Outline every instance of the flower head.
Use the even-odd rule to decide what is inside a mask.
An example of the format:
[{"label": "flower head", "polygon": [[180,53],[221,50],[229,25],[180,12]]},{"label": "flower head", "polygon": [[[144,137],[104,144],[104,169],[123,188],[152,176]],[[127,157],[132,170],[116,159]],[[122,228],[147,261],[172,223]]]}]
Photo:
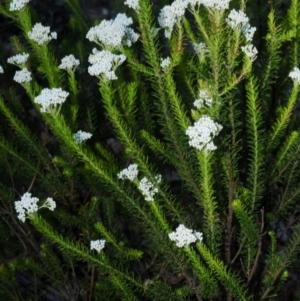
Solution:
[{"label": "flower head", "polygon": [[196,53],[200,58],[201,59],[203,59],[208,52],[209,52],[208,48],[205,43],[201,42],[199,44],[195,43],[194,42],[193,47]]},{"label": "flower head", "polygon": [[7,59],[7,61],[8,63],[17,65],[21,65],[25,64],[29,56],[29,54],[25,53],[21,54],[18,54]]},{"label": "flower head", "polygon": [[86,140],[91,138],[92,136],[92,134],[90,133],[79,130],[77,133],[73,134],[73,137],[76,143],[80,144]]},{"label": "flower head", "polygon": [[249,19],[244,12],[240,10],[238,11],[237,12],[234,8],[233,10],[231,10],[226,20],[226,21],[231,28],[234,29],[235,29],[240,26],[244,26],[245,24],[249,22]]},{"label": "flower head", "polygon": [[251,44],[247,44],[249,45],[243,46],[241,48],[242,50],[246,55],[247,56],[253,61],[256,59],[256,56],[258,52],[256,48]]},{"label": "flower head", "polygon": [[28,32],[28,37],[38,43],[38,45],[42,45],[48,42],[53,39],[56,39],[57,37],[57,33],[55,32],[50,32],[50,27],[45,27],[40,23],[36,23],[32,29],[32,31]]},{"label": "flower head", "polygon": [[289,77],[293,80],[298,84],[300,84],[300,72],[299,68],[295,67],[294,66],[293,72],[292,70],[289,74]]},{"label": "flower head", "polygon": [[95,48],[93,50],[93,54],[90,55],[88,60],[93,65],[89,67],[88,68],[88,72],[92,75],[97,76],[104,75],[105,79],[108,80],[113,80],[117,79],[117,77],[114,70],[126,60],[126,56],[121,54],[122,55],[117,55],[105,50],[99,51]]},{"label": "flower head", "polygon": [[24,84],[30,82],[32,80],[31,76],[31,72],[29,72],[27,68],[24,68],[22,69],[18,71],[17,70],[13,79],[17,82],[21,84]]},{"label": "flower head", "polygon": [[18,11],[22,9],[26,4],[30,2],[30,0],[13,0],[10,4],[10,11]]},{"label": "flower head", "polygon": [[176,23],[180,21],[183,17],[185,13],[185,9],[186,9],[190,1],[175,0],[171,5],[167,5],[162,8],[159,14],[158,21],[160,26],[165,29],[165,37],[169,39],[171,36],[171,34]]},{"label": "flower head", "polygon": [[56,208],[56,205],[55,200],[54,202],[52,198],[47,198],[45,204],[40,207],[38,207],[37,203],[39,199],[35,197],[31,197],[31,193],[27,192],[21,197],[21,200],[15,202],[15,209],[18,214],[18,218],[22,221],[25,222],[26,216],[26,214],[30,213],[34,213],[38,211],[38,209],[45,207],[52,211]]},{"label": "flower head", "polygon": [[139,0],[127,0],[123,3],[128,6],[130,6],[128,7],[135,9],[133,10],[137,10],[139,7]]},{"label": "flower head", "polygon": [[4,73],[3,67],[0,65],[0,73]]},{"label": "flower head", "polygon": [[138,171],[137,167],[138,168],[137,164],[131,164],[126,168],[124,169],[117,175],[119,179],[130,179],[128,180],[133,181],[136,177],[137,179]]},{"label": "flower head", "polygon": [[199,150],[207,149],[208,150],[215,150],[216,146],[213,144],[212,139],[220,132],[223,127],[219,124],[213,121],[209,116],[205,115],[204,115],[196,122],[195,122],[194,126],[189,126],[185,133],[190,137],[189,145],[193,147],[194,147]]},{"label": "flower head", "polygon": [[229,8],[229,4],[230,0],[201,0],[201,3],[205,5],[206,7],[211,8],[218,10],[224,10]]},{"label": "flower head", "polygon": [[37,203],[39,200],[39,199],[35,197],[31,197],[31,193],[27,192],[21,197],[21,200],[15,202],[15,209],[18,214],[18,218],[22,221],[25,222],[26,217],[26,213],[33,213],[38,211],[38,208]]},{"label": "flower head", "polygon": [[133,22],[132,18],[126,16],[126,14],[118,14],[114,20],[104,20],[98,25],[90,29],[86,36],[86,38],[93,42],[99,43],[105,47],[109,49],[119,48],[120,46],[125,45],[129,47],[136,42],[139,37],[140,36],[136,33],[129,27]]},{"label": "flower head", "polygon": [[50,89],[46,88],[42,90],[41,94],[36,97],[35,96],[34,102],[41,105],[42,106],[41,111],[42,112],[47,112],[47,109],[52,106],[57,106],[55,105],[64,103],[69,94],[69,93],[64,91],[60,88],[56,88]]},{"label": "flower head", "polygon": [[161,59],[161,63],[160,65],[164,71],[165,71],[170,64],[171,63],[170,58],[171,57],[168,57],[164,59],[162,57]]},{"label": "flower head", "polygon": [[[153,185],[146,177],[143,177],[140,182],[138,187],[139,189],[142,193],[145,198],[146,201],[154,201],[154,196],[157,192],[158,194],[158,188]],[[161,177],[157,177],[158,183],[161,181]]]},{"label": "flower head", "polygon": [[46,200],[46,201],[43,206],[44,207],[48,208],[49,210],[54,211],[54,210],[56,207],[56,203],[53,199],[53,198],[48,197]]},{"label": "flower head", "polygon": [[242,28],[242,32],[248,42],[251,41],[252,41],[254,34],[256,31],[256,27],[251,27],[249,23],[248,23]]},{"label": "flower head", "polygon": [[203,235],[201,232],[197,232],[194,230],[186,228],[183,224],[180,224],[177,228],[175,232],[171,232],[168,236],[169,236],[170,240],[175,241],[177,246],[180,247],[187,246],[197,241],[198,240],[201,242],[203,239]]},{"label": "flower head", "polygon": [[200,90],[199,93],[199,99],[196,99],[193,104],[195,104],[193,105],[199,109],[205,106],[206,104],[209,107],[211,107],[213,100],[209,95],[208,91],[206,90]]},{"label": "flower head", "polygon": [[98,253],[99,252],[105,247],[105,244],[106,240],[92,240],[90,243],[90,248],[91,250],[95,249]]},{"label": "flower head", "polygon": [[80,63],[80,62],[77,58],[76,60],[73,54],[66,56],[61,60],[61,64],[58,67],[61,69],[68,70],[66,71],[74,70]]}]

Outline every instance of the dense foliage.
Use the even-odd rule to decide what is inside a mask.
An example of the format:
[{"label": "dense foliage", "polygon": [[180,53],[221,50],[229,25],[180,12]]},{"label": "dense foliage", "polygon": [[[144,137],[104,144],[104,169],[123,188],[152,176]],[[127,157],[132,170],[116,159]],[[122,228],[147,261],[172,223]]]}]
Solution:
[{"label": "dense foliage", "polygon": [[[13,0],[0,4],[0,12],[11,29],[10,50],[5,49],[6,41],[2,40],[0,73],[0,300],[187,300],[277,300],[300,253],[300,226],[299,217],[300,173],[299,96],[300,74],[300,2],[238,0],[178,0],[160,7],[147,0],[128,0],[117,5],[122,11],[113,20],[91,21],[85,16],[78,0],[64,0],[64,10],[70,13],[62,28],[54,21],[41,18],[38,7],[27,0]],[[288,300],[298,300],[300,294],[289,291]]]}]

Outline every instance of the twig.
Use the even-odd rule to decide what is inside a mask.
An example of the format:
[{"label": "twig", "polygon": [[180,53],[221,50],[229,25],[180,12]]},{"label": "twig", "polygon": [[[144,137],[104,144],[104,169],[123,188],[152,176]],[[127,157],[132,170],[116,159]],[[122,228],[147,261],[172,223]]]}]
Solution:
[{"label": "twig", "polygon": [[262,219],[260,233],[259,237],[258,248],[254,262],[252,269],[247,281],[247,285],[250,282],[257,268],[259,256],[260,256],[261,249],[262,243],[262,238],[263,234],[262,234],[264,226],[264,208],[262,208],[261,211]]},{"label": "twig", "polygon": [[29,192],[31,189],[35,181],[36,175],[37,174],[35,174],[29,187],[27,191]]},{"label": "twig", "polygon": [[92,295],[94,280],[94,266],[92,266],[92,269],[91,282],[90,288],[89,301],[93,300],[92,299]]},{"label": "twig", "polygon": [[235,256],[231,262],[230,263],[231,266],[235,261],[239,255],[243,247],[246,240],[246,237],[244,237],[241,244],[240,245],[240,246]]},{"label": "twig", "polygon": [[[229,189],[228,194],[228,211],[226,228],[225,241],[225,256],[227,264],[229,264],[231,259],[231,247],[232,227],[232,223],[233,211],[232,206],[234,190],[234,180],[232,172],[232,166],[230,158],[226,158],[229,162],[230,170]],[[226,157],[229,157],[228,153]]]}]

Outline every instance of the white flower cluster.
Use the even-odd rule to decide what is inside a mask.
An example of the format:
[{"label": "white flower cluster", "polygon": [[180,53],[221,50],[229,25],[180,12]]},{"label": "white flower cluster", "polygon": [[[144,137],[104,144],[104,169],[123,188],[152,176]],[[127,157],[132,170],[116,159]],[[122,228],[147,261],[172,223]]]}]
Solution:
[{"label": "white flower cluster", "polygon": [[77,58],[76,60],[73,54],[66,56],[61,60],[61,64],[58,67],[61,69],[68,70],[66,71],[74,70],[80,63],[80,62]]},{"label": "white flower cluster", "polygon": [[92,134],[90,133],[79,130],[77,133],[73,134],[73,137],[76,143],[80,144],[86,140],[91,138],[92,136]]},{"label": "white flower cluster", "polygon": [[56,203],[53,199],[53,198],[48,197],[42,207],[39,208],[45,207],[52,211],[54,211],[54,210],[56,207]]},{"label": "white flower cluster", "polygon": [[93,65],[87,68],[90,75],[96,76],[100,76],[102,74],[105,76],[106,80],[113,80],[117,79],[117,77],[114,70],[126,60],[126,56],[121,54],[122,55],[117,55],[112,53],[112,52],[106,50],[98,51],[95,47],[93,50],[93,54],[90,55],[88,61]]},{"label": "white flower cluster", "polygon": [[190,244],[195,242],[198,240],[201,242],[203,239],[203,235],[201,232],[197,232],[194,230],[186,228],[183,224],[181,224],[177,227],[176,232],[172,232],[168,235],[170,239],[170,240],[175,241],[177,246],[180,247],[182,247],[190,245]]},{"label": "white flower cluster", "polygon": [[10,4],[10,11],[17,11],[22,9],[26,4],[30,2],[30,0],[13,0]]},{"label": "white flower cluster", "polygon": [[294,66],[293,72],[292,70],[289,74],[289,77],[293,80],[297,82],[297,84],[300,84],[300,72],[299,68],[295,67]]},{"label": "white flower cluster", "polygon": [[209,51],[205,43],[201,42],[199,44],[195,43],[194,42],[193,47],[197,55],[201,56],[199,57],[204,57],[206,53],[210,52]]},{"label": "white flower cluster", "polygon": [[20,65],[25,64],[29,56],[29,54],[25,53],[21,54],[18,54],[7,59],[7,62],[11,64]]},{"label": "white flower cluster", "polygon": [[163,70],[166,70],[168,66],[169,66],[171,62],[170,57],[168,57],[164,59],[162,58],[161,57],[161,62],[160,66],[161,66]]},{"label": "white flower cluster", "polygon": [[129,7],[135,9],[133,10],[137,10],[139,7],[139,0],[127,0],[123,3]]},{"label": "white flower cluster", "polygon": [[199,109],[205,106],[206,104],[209,107],[211,107],[213,100],[209,95],[208,91],[206,90],[200,90],[199,93],[199,99],[196,99],[193,104],[195,104],[193,105]]},{"label": "white flower cluster", "polygon": [[247,23],[242,29],[243,34],[248,42],[251,41],[252,41],[254,34],[256,30],[256,27],[251,27],[249,23]]},{"label": "white flower cluster", "polygon": [[99,252],[105,247],[105,244],[106,240],[92,240],[90,243],[90,248],[91,250],[95,249],[98,253]]},{"label": "white flower cluster", "polygon": [[3,67],[0,65],[0,73],[4,73]]},{"label": "white flower cluster", "polygon": [[221,130],[223,127],[219,124],[213,121],[209,116],[205,115],[204,115],[196,122],[195,122],[194,126],[189,126],[187,130],[186,129],[186,133],[189,137],[190,138],[189,145],[196,148],[196,149],[201,150],[206,149],[211,151],[216,149],[217,148],[214,144],[212,140]]},{"label": "white flower cluster", "polygon": [[258,52],[256,48],[251,44],[247,44],[249,45],[243,46],[241,48],[242,50],[246,55],[247,56],[253,61],[256,59],[256,56]]},{"label": "white flower cluster", "polygon": [[175,0],[171,5],[167,5],[162,8],[160,12],[158,17],[158,21],[160,26],[165,29],[165,37],[169,39],[171,36],[172,31],[175,24],[181,20],[185,13],[185,9],[186,9],[190,1]]},{"label": "white flower cluster", "polygon": [[38,209],[45,207],[53,211],[56,207],[56,205],[55,200],[54,202],[52,198],[47,198],[46,203],[45,201],[44,205],[39,208],[37,204],[39,200],[39,199],[35,197],[31,197],[31,193],[27,192],[21,197],[21,200],[15,202],[15,209],[18,214],[18,218],[22,221],[25,222],[26,217],[26,213],[33,213],[38,211]]},{"label": "white flower cluster", "polygon": [[124,169],[119,173],[117,175],[119,179],[130,179],[128,180],[133,181],[136,177],[137,179],[138,171],[137,167],[138,168],[137,164],[131,164],[125,169]]},{"label": "white flower cluster", "polygon": [[205,5],[206,7],[211,8],[218,10],[224,10],[229,8],[229,4],[230,0],[200,0],[201,4]]},{"label": "white flower cluster", "polygon": [[13,79],[17,82],[21,84],[24,84],[30,82],[32,80],[31,76],[31,72],[29,72],[27,68],[24,68],[22,69],[18,71],[17,70]]},{"label": "white flower cluster", "polygon": [[35,96],[34,102],[41,105],[42,106],[41,111],[42,112],[47,112],[47,109],[51,106],[57,106],[55,105],[64,103],[69,94],[69,93],[64,91],[60,88],[54,88],[50,89],[46,88],[42,90],[41,94],[36,97]]},{"label": "white flower cluster", "polygon": [[[158,193],[158,188],[153,185],[146,177],[143,177],[139,182],[138,188],[141,192],[145,198],[146,201],[154,201],[154,198],[153,198],[156,193]],[[117,175],[119,179],[130,179],[128,180],[133,181],[137,178],[138,174],[138,168],[137,164],[131,164],[125,169],[124,169],[119,173]],[[160,183],[162,179],[161,175],[156,175],[155,178],[157,183]]]},{"label": "white flower cluster", "polygon": [[255,33],[256,29],[256,27],[251,27],[249,23],[249,19],[244,12],[240,10],[238,11],[237,11],[234,9],[233,8],[228,16],[228,17],[226,20],[229,26],[233,29],[235,29],[239,27],[240,26],[242,26],[242,32],[248,42],[251,41],[252,41],[254,33]]},{"label": "white flower cluster", "polygon": [[244,12],[240,10],[238,11],[237,11],[234,9],[232,9],[229,14],[227,18],[226,19],[227,24],[233,29],[235,29],[241,25],[242,26],[243,26],[249,22],[249,19]]},{"label": "white flower cluster", "polygon": [[57,37],[57,33],[55,32],[50,32],[50,27],[46,26],[44,26],[40,23],[36,23],[32,29],[33,30],[28,33],[28,37],[38,43],[38,45],[42,45],[48,42],[53,39],[56,39]]},{"label": "white flower cluster", "polygon": [[99,43],[108,49],[120,47],[123,44],[129,47],[139,39],[139,35],[132,30],[129,26],[133,24],[132,18],[126,16],[126,14],[118,14],[114,20],[103,20],[100,24],[96,26],[91,28],[87,33],[86,38],[93,42]]},{"label": "white flower cluster", "polygon": [[[142,193],[145,198],[146,201],[154,201],[154,196],[157,192],[158,194],[158,188],[153,185],[146,177],[143,177],[140,182],[138,187],[139,189]],[[161,176],[159,175],[155,177],[157,181],[157,183],[160,183],[161,181]]]},{"label": "white flower cluster", "polygon": [[162,8],[159,14],[158,21],[160,26],[165,29],[165,37],[169,39],[176,23],[180,21],[184,17],[185,11],[189,5],[193,6],[202,4],[209,8],[220,10],[228,9],[230,0],[175,0],[171,5],[167,5]]},{"label": "white flower cluster", "polygon": [[38,208],[37,203],[39,200],[39,199],[35,197],[31,197],[31,193],[27,192],[21,197],[21,200],[15,202],[15,209],[18,214],[18,218],[22,221],[25,222],[26,217],[25,214],[28,213],[33,213],[38,211]]}]

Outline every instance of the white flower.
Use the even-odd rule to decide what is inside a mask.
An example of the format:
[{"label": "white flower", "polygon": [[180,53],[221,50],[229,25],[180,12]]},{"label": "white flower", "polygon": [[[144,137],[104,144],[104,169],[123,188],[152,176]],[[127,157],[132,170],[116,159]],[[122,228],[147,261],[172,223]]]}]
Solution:
[{"label": "white flower", "polygon": [[11,64],[20,65],[25,64],[29,56],[29,54],[25,53],[21,54],[18,54],[7,59],[7,62]]},{"label": "white flower", "polygon": [[155,178],[157,182],[157,183],[161,183],[162,177],[161,175],[156,175]]},{"label": "white flower", "polygon": [[128,7],[135,9],[133,10],[137,10],[139,7],[139,0],[127,0],[123,3],[128,6],[130,6]]},{"label": "white flower", "polygon": [[53,199],[53,198],[48,197],[46,200],[46,201],[42,207],[39,208],[45,207],[52,211],[54,211],[54,210],[56,207],[56,203]]},{"label": "white flower", "polygon": [[98,50],[94,48],[93,50],[93,54],[90,55],[88,61],[93,65],[87,68],[90,75],[99,76],[102,74],[105,76],[106,80],[114,80],[118,78],[115,74],[115,69],[126,60],[126,56],[121,54],[122,55],[117,55],[105,50],[101,51],[98,51]]},{"label": "white flower", "polygon": [[131,164],[125,169],[124,169],[119,173],[117,175],[119,179],[130,179],[128,180],[132,181],[136,178],[137,178],[138,173],[137,164]]},{"label": "white flower", "polygon": [[37,203],[39,200],[39,199],[35,197],[31,197],[31,193],[27,192],[21,197],[21,200],[15,202],[15,209],[18,214],[18,218],[22,221],[25,222],[26,217],[26,213],[33,213],[38,211],[38,208]]},{"label": "white flower", "polygon": [[48,42],[53,39],[56,39],[57,37],[57,33],[55,32],[51,32],[50,34],[50,27],[45,27],[40,23],[36,23],[32,29],[32,31],[28,32],[28,37],[38,43],[38,45],[42,45]]},{"label": "white flower", "polygon": [[3,67],[0,65],[0,73],[4,73]]},{"label": "white flower", "polygon": [[206,7],[215,9],[220,10],[224,10],[229,8],[229,4],[230,0],[202,0],[201,3],[206,6]]},{"label": "white flower", "polygon": [[61,64],[58,67],[61,69],[68,70],[66,71],[73,70],[80,64],[80,62],[77,58],[76,60],[73,54],[72,54],[68,56],[66,56],[61,60]]},{"label": "white flower", "polygon": [[24,68],[19,71],[16,71],[15,75],[13,79],[17,82],[21,84],[24,84],[30,82],[32,80],[31,76],[31,72],[29,72],[27,68]]},{"label": "white flower", "polygon": [[256,27],[251,27],[249,23],[247,23],[242,29],[243,34],[245,37],[247,41],[252,41],[254,33],[255,33],[256,29]]},{"label": "white flower", "polygon": [[38,207],[37,203],[39,199],[35,197],[31,197],[31,193],[27,192],[21,197],[21,200],[15,202],[15,208],[17,213],[19,214],[18,217],[21,221],[25,222],[26,217],[26,213],[33,213],[44,207],[45,207],[52,211],[56,208],[56,205],[55,200],[54,202],[52,198],[47,198],[45,203],[40,207]]},{"label": "white flower", "polygon": [[203,233],[199,232],[195,232],[195,230],[193,234],[196,236],[197,240],[199,240],[201,242],[203,239]]},{"label": "white flower", "polygon": [[42,106],[41,111],[42,112],[47,112],[47,109],[51,106],[57,106],[55,105],[64,103],[69,94],[69,93],[64,91],[60,88],[56,88],[50,89],[46,88],[44,89],[43,89],[40,95],[36,97],[35,96],[34,102],[41,105]]},{"label": "white flower", "polygon": [[194,230],[186,228],[183,224],[180,224],[177,228],[175,232],[171,232],[168,236],[169,236],[170,240],[175,241],[177,246],[180,247],[187,246],[197,241],[198,240],[201,242],[203,240],[203,236],[201,232],[197,232]]},{"label": "white flower", "polygon": [[90,248],[91,250],[95,249],[98,253],[99,252],[105,247],[105,244],[106,240],[92,240],[90,243]]},{"label": "white flower", "polygon": [[201,57],[205,56],[205,54],[209,52],[209,51],[205,43],[201,42],[199,43],[194,43],[192,44],[194,49],[196,53],[197,54]]},{"label": "white flower", "polygon": [[163,70],[166,70],[169,65],[170,65],[171,61],[170,62],[170,57],[168,57],[164,59],[162,58],[161,57],[161,62],[160,66],[161,66]]},{"label": "white flower", "polygon": [[234,8],[233,10],[231,10],[228,16],[228,18],[226,18],[226,21],[231,28],[234,29],[235,29],[240,26],[244,26],[245,24],[249,22],[249,19],[244,12],[240,10],[238,11],[237,12]]},{"label": "white flower", "polygon": [[189,3],[189,1],[176,0],[170,5],[164,6],[161,10],[159,14],[158,21],[160,26],[165,29],[165,37],[169,39],[171,36],[172,31],[175,24],[181,20],[185,13],[185,9],[186,9]]},{"label": "white flower", "polygon": [[139,35],[132,30],[132,29],[127,26],[133,24],[132,18],[128,18],[125,14],[118,14],[114,20],[104,20],[98,25],[90,29],[86,36],[86,38],[93,42],[99,43],[105,47],[110,49],[117,48],[123,45],[127,45],[129,47],[139,39]]},{"label": "white flower", "polygon": [[[141,191],[144,196],[146,201],[154,201],[154,198],[153,198],[156,193],[158,193],[158,188],[154,187],[154,185],[145,177],[144,176],[140,182],[138,187],[140,191]],[[159,181],[160,183],[161,179],[161,178],[157,178]]]},{"label": "white flower", "polygon": [[77,133],[73,134],[73,137],[76,143],[80,144],[86,140],[91,138],[92,136],[92,134],[90,133],[79,130]]},{"label": "white flower", "polygon": [[10,11],[12,11],[21,10],[26,4],[30,2],[30,0],[13,0],[10,4]]},{"label": "white flower", "polygon": [[290,78],[298,83],[296,84],[300,84],[300,72],[299,68],[295,67],[294,66],[293,72],[292,70],[289,74],[289,77],[292,77]]},{"label": "white flower", "polygon": [[256,48],[251,44],[244,46],[241,47],[242,50],[246,55],[247,56],[253,61],[256,59],[256,56],[258,52]]},{"label": "white flower", "polygon": [[211,107],[213,100],[214,99],[210,98],[207,90],[200,90],[199,93],[199,99],[196,99],[193,104],[195,104],[193,105],[199,109],[205,106],[206,104],[209,107]]},{"label": "white flower", "polygon": [[205,115],[204,115],[196,122],[195,122],[194,126],[189,126],[185,133],[190,137],[189,144],[189,145],[199,150],[207,149],[208,150],[215,150],[216,148],[217,147],[213,144],[212,139],[220,132],[223,127],[219,124],[213,121],[209,116]]}]

